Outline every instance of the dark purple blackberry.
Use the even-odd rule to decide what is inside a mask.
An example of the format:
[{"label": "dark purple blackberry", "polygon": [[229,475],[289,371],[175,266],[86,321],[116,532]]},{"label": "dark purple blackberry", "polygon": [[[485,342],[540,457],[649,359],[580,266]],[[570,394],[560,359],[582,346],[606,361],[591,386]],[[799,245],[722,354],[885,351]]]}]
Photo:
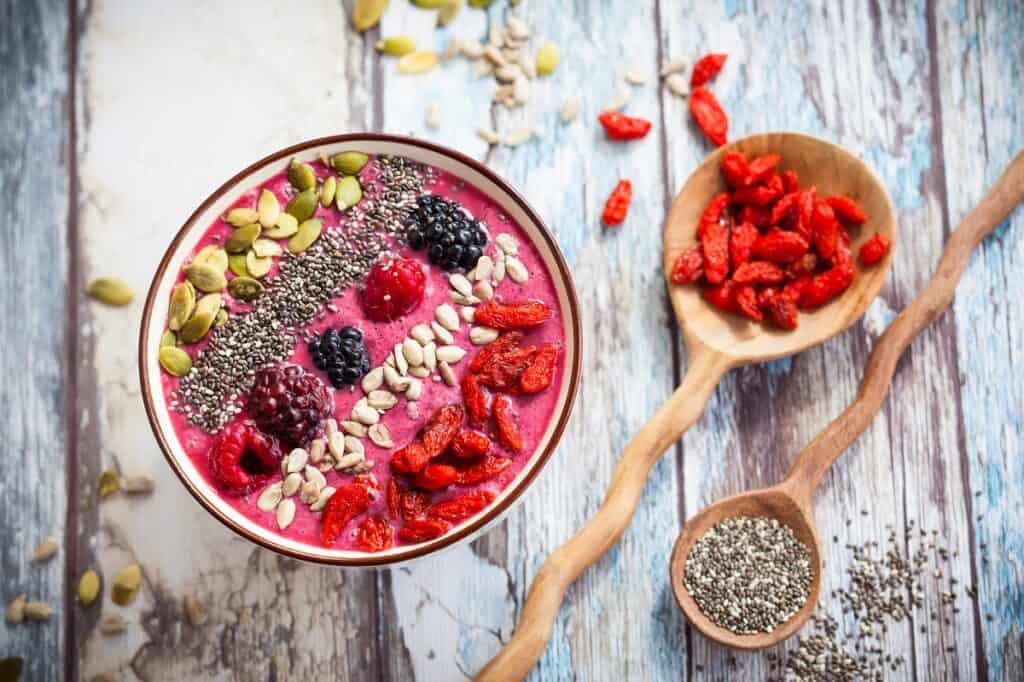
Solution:
[{"label": "dark purple blackberry", "polygon": [[320,432],[323,421],[332,411],[333,401],[329,391],[322,381],[313,374],[296,365],[288,364],[277,364],[262,368],[256,373],[253,388],[248,397],[248,409],[259,428],[266,433],[276,436],[290,447],[306,447]]},{"label": "dark purple blackberry", "polygon": [[348,326],[340,328],[330,328],[308,342],[308,348],[312,359],[317,368],[325,372],[332,385],[336,388],[352,385],[361,379],[370,369],[369,353],[360,330],[354,327]]},{"label": "dark purple blackberry", "polygon": [[433,264],[447,271],[461,269],[471,270],[482,254],[482,248],[489,242],[485,223],[476,220],[456,202],[434,195],[422,195],[417,200],[417,208],[406,223],[406,241],[413,250],[427,249],[428,257]]}]

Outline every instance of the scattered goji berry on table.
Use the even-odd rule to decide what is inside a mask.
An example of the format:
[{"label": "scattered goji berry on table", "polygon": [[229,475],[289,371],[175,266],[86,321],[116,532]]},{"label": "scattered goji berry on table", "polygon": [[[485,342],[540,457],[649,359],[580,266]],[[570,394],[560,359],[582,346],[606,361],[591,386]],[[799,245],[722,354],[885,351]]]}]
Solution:
[{"label": "scattered goji berry on table", "polygon": [[698,87],[692,91],[689,100],[690,111],[695,121],[708,140],[717,146],[721,146],[727,143],[728,123],[728,118],[718,101],[708,89],[703,87]]},{"label": "scattered goji berry on table", "polygon": [[488,455],[468,466],[459,468],[459,474],[457,482],[461,485],[473,485],[493,479],[507,469],[511,464],[511,458]]},{"label": "scattered goji berry on table", "polygon": [[880,234],[876,234],[864,243],[861,247],[858,254],[860,262],[867,266],[871,266],[879,262],[888,253],[890,246],[890,240]]},{"label": "scattered goji berry on table", "polygon": [[556,347],[552,345],[544,345],[536,352],[528,365],[519,377],[519,386],[523,393],[528,394],[540,393],[549,387],[553,379],[558,352]]},{"label": "scattered goji berry on table", "polygon": [[727,55],[712,53],[704,56],[697,60],[694,65],[691,77],[691,87],[696,88],[705,84],[721,71],[727,59]]},{"label": "scattered goji berry on table", "polygon": [[749,223],[744,222],[736,226],[730,231],[729,240],[729,249],[731,266],[734,270],[749,260],[752,252],[752,248],[756,241],[761,237],[756,227]]},{"label": "scattered goji berry on table", "polygon": [[369,494],[365,486],[351,483],[338,488],[328,501],[324,509],[321,525],[321,540],[324,545],[330,547],[340,538],[348,524],[367,509],[370,501]]},{"label": "scattered goji berry on table", "polygon": [[701,240],[704,268],[704,275],[708,282],[715,284],[722,282],[728,273],[729,268],[728,231],[720,222],[705,224]]},{"label": "scattered goji berry on table", "polygon": [[862,224],[867,220],[867,216],[856,202],[851,198],[844,196],[830,196],[823,200],[833,209],[835,215],[841,222],[849,224]]},{"label": "scattered goji berry on table", "polygon": [[506,449],[515,452],[521,451],[524,446],[519,428],[511,411],[511,401],[505,396],[497,396],[493,404],[493,413],[499,441]]},{"label": "scattered goji berry on table", "polygon": [[699,280],[704,275],[702,250],[700,244],[695,244],[683,250],[675,259],[670,276],[672,282],[678,284],[689,283],[693,283]]},{"label": "scattered goji berry on table", "polygon": [[434,539],[444,534],[450,527],[449,523],[441,519],[421,519],[405,522],[399,530],[397,534],[400,539],[406,542],[422,542]]},{"label": "scattered goji berry on table", "polygon": [[414,483],[418,488],[429,491],[440,490],[447,487],[455,482],[458,477],[458,472],[453,466],[437,463],[430,463],[414,477]]},{"label": "scattered goji berry on table", "polygon": [[642,118],[628,116],[616,111],[605,111],[598,116],[599,121],[605,129],[609,138],[617,140],[630,140],[646,137],[652,126],[651,122]]},{"label": "scattered goji berry on table", "polygon": [[468,493],[462,496],[436,503],[427,510],[428,515],[455,523],[465,520],[482,510],[495,499],[495,494],[490,491],[482,490]]},{"label": "scattered goji berry on table", "polygon": [[357,545],[363,550],[369,552],[379,552],[391,547],[393,540],[393,528],[387,520],[380,516],[372,516],[364,520],[358,527],[355,540]]},{"label": "scattered goji berry on table", "polygon": [[476,324],[487,326],[500,330],[522,329],[529,328],[539,325],[553,318],[553,310],[541,301],[529,301],[514,303],[501,303],[494,301],[487,301],[477,306],[474,318]]},{"label": "scattered goji berry on table", "polygon": [[619,181],[610,194],[606,201],[602,215],[602,222],[609,226],[616,226],[621,224],[625,219],[627,215],[632,196],[632,186],[629,180],[624,179]]}]

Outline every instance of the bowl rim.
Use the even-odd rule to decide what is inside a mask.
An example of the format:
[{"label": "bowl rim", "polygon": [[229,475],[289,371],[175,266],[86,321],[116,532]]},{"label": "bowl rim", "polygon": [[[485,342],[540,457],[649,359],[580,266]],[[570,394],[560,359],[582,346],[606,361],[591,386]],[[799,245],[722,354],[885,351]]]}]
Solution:
[{"label": "bowl rim", "polygon": [[[150,427],[168,464],[191,495],[205,510],[239,536],[276,553],[306,562],[332,566],[353,567],[392,566],[429,555],[473,537],[502,516],[520,499],[549,461],[566,429],[576,401],[582,368],[582,328],[578,295],[568,264],[550,229],[523,196],[506,181],[479,161],[453,149],[409,136],[370,132],[358,132],[319,137],[300,142],[271,153],[248,165],[210,193],[189,216],[168,244],[152,278],[145,301],[140,328],[137,360],[143,400]],[[434,540],[410,546],[384,558],[371,553],[350,557],[329,557],[310,550],[300,550],[278,544],[272,530],[262,534],[251,533],[206,500],[198,485],[181,468],[166,435],[159,424],[151,395],[152,386],[147,369],[148,350],[146,339],[155,307],[157,291],[171,264],[171,259],[198,219],[217,200],[237,187],[245,177],[263,167],[320,146],[360,142],[384,142],[417,147],[448,157],[480,174],[508,195],[534,224],[557,267],[557,274],[564,285],[572,331],[573,364],[566,376],[568,389],[553,431],[543,452],[532,454],[536,461],[525,476],[497,503],[473,520]]]}]

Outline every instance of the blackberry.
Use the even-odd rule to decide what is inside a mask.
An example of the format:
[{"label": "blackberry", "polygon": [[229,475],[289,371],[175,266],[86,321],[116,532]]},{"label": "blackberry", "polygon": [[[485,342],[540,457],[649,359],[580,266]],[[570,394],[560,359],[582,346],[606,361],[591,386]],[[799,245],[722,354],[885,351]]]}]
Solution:
[{"label": "blackberry", "polygon": [[323,420],[329,416],[333,408],[333,400],[328,389],[319,378],[296,365],[288,364],[278,364],[265,367],[256,373],[253,387],[248,398],[248,408],[259,428],[266,433],[277,436],[282,442],[291,447],[305,447],[319,434]]},{"label": "blackberry", "polygon": [[452,271],[461,268],[469,270],[474,267],[488,241],[486,226],[482,221],[476,220],[456,202],[434,195],[421,195],[417,200],[417,207],[406,223],[406,241],[413,250],[427,249],[428,257],[432,263],[447,271]]},{"label": "blackberry", "polygon": [[369,353],[360,330],[354,327],[348,326],[340,328],[330,328],[308,342],[308,348],[313,362],[318,369],[325,372],[331,384],[336,388],[352,385],[361,379],[370,369]]}]

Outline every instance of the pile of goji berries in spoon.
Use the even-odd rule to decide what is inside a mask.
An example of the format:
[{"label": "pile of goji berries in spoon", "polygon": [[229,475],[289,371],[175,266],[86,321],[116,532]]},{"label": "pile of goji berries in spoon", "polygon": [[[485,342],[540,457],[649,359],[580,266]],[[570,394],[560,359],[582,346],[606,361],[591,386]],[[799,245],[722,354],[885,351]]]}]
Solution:
[{"label": "pile of goji berries in spoon", "polygon": [[[815,186],[801,188],[795,171],[778,172],[779,154],[768,154],[749,161],[737,150],[724,155],[720,169],[730,190],[716,195],[705,208],[697,229],[698,242],[680,254],[673,265],[671,280],[677,284],[706,283],[702,297],[718,309],[760,322],[767,318],[778,327],[791,330],[798,327],[799,310],[821,307],[843,293],[852,283],[856,269],[851,251],[849,229],[867,221],[867,216],[853,199],[845,196],[818,197]],[[873,266],[889,252],[890,241],[878,233],[862,245],[858,255],[862,266]]]}]

